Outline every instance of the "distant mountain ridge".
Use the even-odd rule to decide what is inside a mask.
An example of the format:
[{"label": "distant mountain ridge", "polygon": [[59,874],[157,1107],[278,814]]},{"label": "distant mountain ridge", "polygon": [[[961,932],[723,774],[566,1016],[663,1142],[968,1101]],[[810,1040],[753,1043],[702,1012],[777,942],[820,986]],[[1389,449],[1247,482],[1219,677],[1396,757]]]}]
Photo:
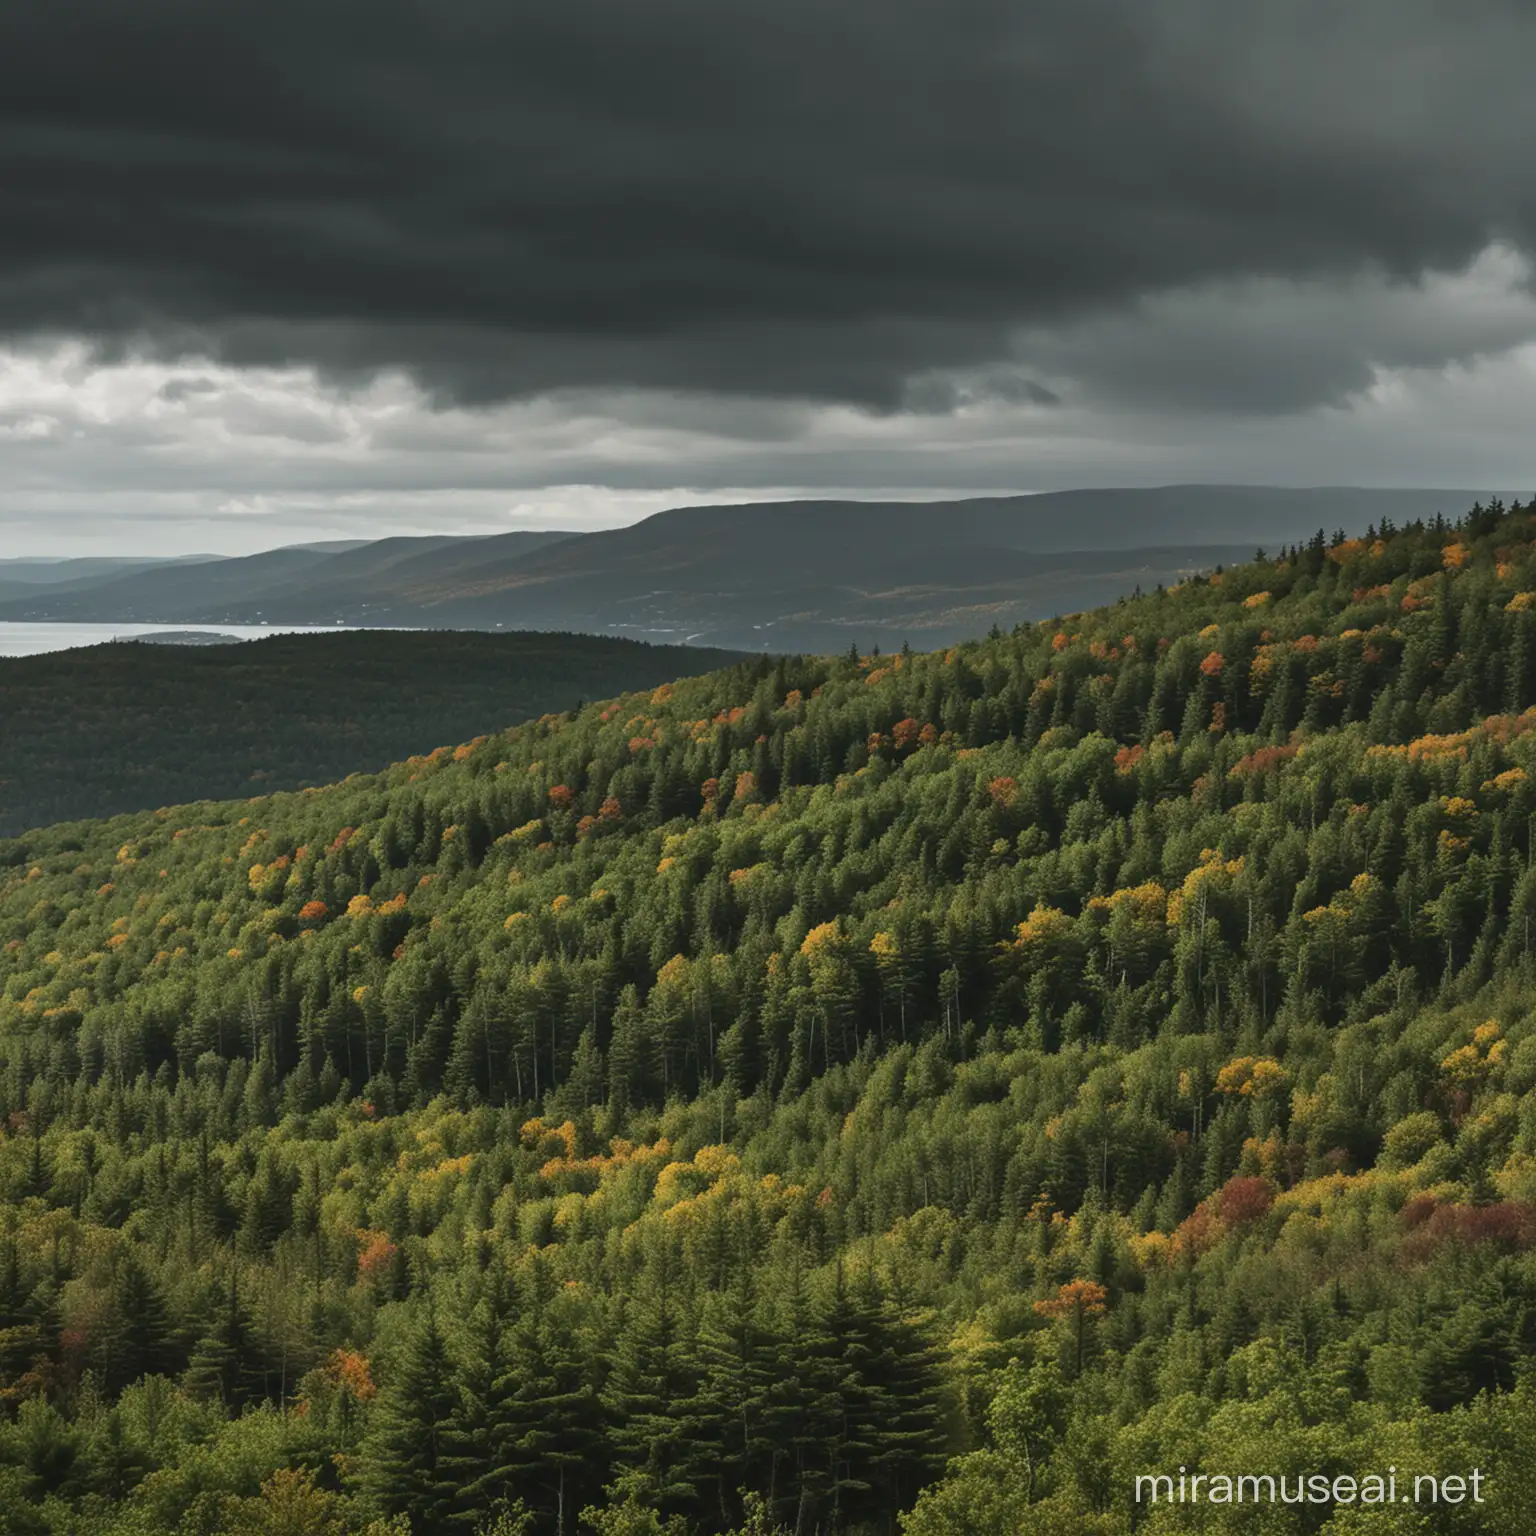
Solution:
[{"label": "distant mountain ridge", "polygon": [[222,559],[217,555],[194,554],[172,557],[68,557],[53,559],[40,557],[0,558],[0,603],[43,597],[52,600],[62,593],[89,589],[134,573],[174,566],[189,566]]},{"label": "distant mountain ridge", "polygon": [[[446,557],[449,567],[476,562],[476,550],[486,539],[451,535],[395,536],[374,541],[287,546],[246,556],[221,558],[191,566],[177,560],[144,565],[126,572],[105,571],[88,583],[29,590],[26,596],[0,603],[0,620],[99,622],[281,622],[279,607],[322,614],[321,622],[330,622],[346,613],[360,613],[381,601],[401,602],[407,587],[392,575],[399,568],[423,574],[435,570],[435,558]],[[567,534],[516,532],[495,537],[509,548],[527,553]]]},{"label": "distant mountain ridge", "polygon": [[1135,489],[1093,489],[940,502],[804,501],[678,507],[625,527],[588,533],[519,532],[479,537],[432,536],[292,547],[195,567],[165,565],[71,587],[0,593],[0,620],[96,622],[346,624],[386,627],[558,629],[773,651],[824,651],[860,645],[933,647],[1013,623],[1099,605],[1213,565],[1249,558],[1257,547],[1305,540],[1318,530],[1359,532],[1369,525],[1461,514],[1490,491],[1186,485]]}]

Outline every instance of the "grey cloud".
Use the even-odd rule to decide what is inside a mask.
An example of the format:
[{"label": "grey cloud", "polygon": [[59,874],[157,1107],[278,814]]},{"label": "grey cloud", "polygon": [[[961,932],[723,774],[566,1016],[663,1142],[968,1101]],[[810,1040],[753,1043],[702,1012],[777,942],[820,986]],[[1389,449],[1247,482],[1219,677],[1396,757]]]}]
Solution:
[{"label": "grey cloud", "polygon": [[179,404],[202,397],[217,396],[222,388],[217,381],[207,377],[189,376],[178,376],[161,385],[157,392],[158,398],[172,404]]},{"label": "grey cloud", "polygon": [[1060,405],[1063,397],[1035,380],[1014,372],[993,369],[961,377],[929,374],[910,379],[904,388],[901,403],[904,410],[920,415],[948,414],[968,406],[991,404],[1026,405],[1045,407]]},{"label": "grey cloud", "polygon": [[[107,355],[203,353],[242,364],[306,361],[351,384],[382,368],[406,367],[445,404],[576,389],[642,389],[849,402],[876,411],[964,404],[966,385],[931,382],[1005,364],[1021,328],[1059,371],[1146,380],[1143,391],[1202,401],[1253,381],[1239,346],[1200,371],[1168,359],[1178,320],[1154,313],[1140,342],[1082,330],[1153,299],[1245,279],[1344,280],[1368,267],[1398,281],[1462,265],[1494,238],[1529,250],[1536,225],[1528,146],[1536,138],[1535,17],[1523,4],[1419,0],[1038,0],[775,0],[570,0],[540,7],[479,0],[78,1],[17,8],[0,59],[0,333],[93,336]],[[1257,410],[1332,398],[1361,374],[1359,349],[1321,364],[1263,331],[1236,340],[1268,351],[1265,387],[1246,391]],[[1067,392],[1030,364],[1021,390]],[[1450,332],[1424,343],[1454,350],[1467,339]]]},{"label": "grey cloud", "polygon": [[1023,359],[1041,371],[1079,380],[1099,404],[1151,404],[1176,413],[1286,413],[1344,400],[1369,386],[1379,371],[1426,368],[1498,355],[1536,338],[1536,305],[1528,289],[1529,265],[1508,249],[1492,248],[1466,272],[1394,281],[1377,272],[1344,284],[1252,279],[1153,296],[1118,311],[1024,333],[1014,342]]}]

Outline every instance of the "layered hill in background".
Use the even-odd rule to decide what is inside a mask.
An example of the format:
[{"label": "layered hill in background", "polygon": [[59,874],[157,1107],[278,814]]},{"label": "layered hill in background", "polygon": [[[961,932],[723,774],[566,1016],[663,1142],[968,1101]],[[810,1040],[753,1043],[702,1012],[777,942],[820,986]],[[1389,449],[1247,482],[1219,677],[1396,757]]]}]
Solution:
[{"label": "layered hill in background", "polygon": [[81,592],[127,577],[153,570],[162,572],[187,566],[217,561],[221,557],[193,555],[172,559],[154,557],[0,558],[0,603],[15,601],[45,605],[60,602]]},{"label": "layered hill in background", "polygon": [[[419,536],[290,546],[244,557],[140,562],[126,572],[110,568],[118,562],[62,561],[57,568],[65,573],[82,564],[96,569],[44,584],[35,573],[50,567],[27,562],[28,591],[0,605],[0,621],[140,622],[178,621],[278,622],[280,614],[265,611],[264,604],[281,601],[336,618],[335,608],[353,608],[397,594],[412,582],[431,579],[441,566],[453,570],[479,560],[478,547],[489,541],[448,536]],[[559,534],[511,533],[497,540],[506,558],[529,552],[557,539]],[[17,576],[0,571],[0,595]]]},{"label": "layered hill in background", "polygon": [[[222,1530],[634,1532],[1123,1533],[1188,1530],[1188,1507],[1136,1499],[1136,1475],[1373,1476],[1481,1478],[1481,1496],[1358,1523],[1358,1509],[1266,1504],[1266,1531],[1523,1532],[1536,1496],[1536,960],[1536,514],[1502,509],[1302,547],[1114,606],[922,655],[759,659],[435,752],[335,787],[57,827],[0,843],[0,1395],[0,1496],[36,1530],[82,1536]],[[1248,1507],[1202,1506],[1202,1530],[1252,1530]]]},{"label": "layered hill in background", "polygon": [[1092,490],[940,503],[810,502],[680,508],[620,529],[585,534],[515,533],[483,538],[391,538],[357,547],[306,546],[197,566],[144,570],[7,597],[0,577],[0,619],[188,624],[230,622],[571,630],[774,652],[937,646],[1024,621],[1104,603],[1137,589],[1147,590],[1325,529],[1355,532],[1379,519],[1455,514],[1473,502],[1474,492],[1187,486],[1139,490]]},{"label": "layered hill in background", "polygon": [[584,701],[729,663],[733,653],[567,634],[367,633],[275,636],[253,642],[190,646],[130,641],[0,661],[0,835],[57,821],[331,782],[357,771],[374,771],[421,748],[456,742],[546,713],[570,710]]}]

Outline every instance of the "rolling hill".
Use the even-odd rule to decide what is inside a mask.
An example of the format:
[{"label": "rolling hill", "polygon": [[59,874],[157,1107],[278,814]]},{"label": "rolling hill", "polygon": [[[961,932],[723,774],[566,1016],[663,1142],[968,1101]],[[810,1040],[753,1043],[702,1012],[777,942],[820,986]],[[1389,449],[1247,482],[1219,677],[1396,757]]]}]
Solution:
[{"label": "rolling hill", "polygon": [[[417,536],[353,543],[295,545],[251,555],[188,564],[169,561],[91,581],[60,592],[51,586],[0,605],[0,621],[149,622],[281,622],[282,615],[268,606],[281,601],[325,616],[317,622],[330,622],[341,616],[337,608],[361,611],[371,601],[400,601],[403,588],[395,574],[402,568],[432,572],[447,554],[451,565],[475,562],[478,540],[438,536]],[[561,536],[542,533],[504,534],[505,550],[532,551]]]},{"label": "rolling hill", "polygon": [[252,622],[571,630],[776,652],[937,646],[1026,620],[1107,602],[1138,587],[1146,590],[1323,530],[1357,530],[1384,517],[1434,516],[1470,505],[1475,492],[1178,486],[1149,489],[1089,490],[939,503],[809,502],[678,508],[624,528],[579,535],[516,533],[473,539],[392,539],[335,554],[311,547],[229,560],[203,573],[167,569],[125,576],[80,593],[35,595],[0,603],[0,619],[182,623]]},{"label": "rolling hill", "polygon": [[211,554],[158,558],[110,557],[0,558],[0,603],[16,600],[56,600],[64,594],[83,591],[135,573],[168,566],[197,564],[221,558]]},{"label": "rolling hill", "polygon": [[404,756],[632,688],[654,686],[685,672],[710,669],[735,659],[730,652],[660,647],[619,639],[540,633],[373,632],[275,636],[251,642],[192,646],[138,642],[116,643],[0,661],[0,835],[55,821],[320,784],[381,767]]}]

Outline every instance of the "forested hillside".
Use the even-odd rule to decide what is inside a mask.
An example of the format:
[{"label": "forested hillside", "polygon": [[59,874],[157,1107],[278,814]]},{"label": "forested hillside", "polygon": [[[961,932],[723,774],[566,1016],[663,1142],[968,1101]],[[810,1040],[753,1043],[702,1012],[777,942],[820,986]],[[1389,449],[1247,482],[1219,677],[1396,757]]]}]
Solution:
[{"label": "forested hillside", "polygon": [[[1536,513],[1495,505],[1449,523],[1335,536],[1109,608],[928,654],[758,661],[468,741],[331,788],[57,827],[0,844],[0,1519],[22,1532],[744,1532],[1525,1531],[1536,1500],[1536,1015],[1530,1006],[1536,838]],[[1383,1474],[1484,1474],[1485,1504],[1350,1509],[1135,1505],[1136,1473]]]},{"label": "forested hillside", "polygon": [[277,636],[246,643],[196,647],[120,642],[0,661],[0,834],[13,834],[50,822],[331,782],[354,772],[377,770],[428,744],[456,741],[623,690],[657,685],[684,670],[706,670],[735,660],[734,654],[572,634],[373,632]]}]

